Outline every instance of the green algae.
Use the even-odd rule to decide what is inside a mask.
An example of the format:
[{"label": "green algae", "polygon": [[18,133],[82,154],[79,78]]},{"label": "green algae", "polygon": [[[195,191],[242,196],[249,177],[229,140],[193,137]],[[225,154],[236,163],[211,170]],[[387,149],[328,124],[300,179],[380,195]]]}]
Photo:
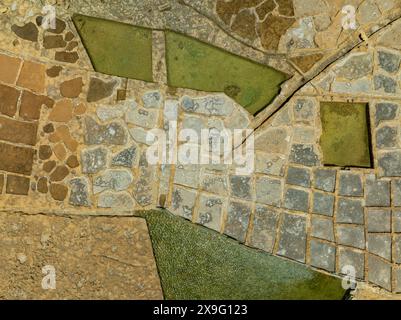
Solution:
[{"label": "green algae", "polygon": [[370,148],[369,123],[368,108],[368,104],[359,104],[336,102],[325,102],[321,104],[321,118],[323,131],[320,142],[323,153],[323,161],[325,165],[332,165],[344,167],[357,167],[370,168],[372,164]]},{"label": "green algae", "polygon": [[272,299],[293,300],[297,299],[310,300],[314,299],[331,300],[338,300],[344,298],[345,292],[341,285],[341,280],[312,270],[303,265],[285,260],[245,246],[227,237],[173,215],[165,211],[139,212],[147,221],[164,294],[167,300],[200,299],[209,299],[213,300],[228,299],[236,300],[241,299]]},{"label": "green algae", "polygon": [[96,71],[106,74],[127,78],[137,79],[152,82],[152,30],[133,26],[118,22],[80,15],[73,15],[73,21]]},{"label": "green algae", "polygon": [[289,78],[286,74],[267,66],[253,62],[202,42],[193,38],[170,31],[166,31],[166,58],[167,64],[168,82],[170,86],[175,87],[187,88],[211,92],[224,92],[252,114],[256,114],[267,106],[280,93],[280,85]]}]

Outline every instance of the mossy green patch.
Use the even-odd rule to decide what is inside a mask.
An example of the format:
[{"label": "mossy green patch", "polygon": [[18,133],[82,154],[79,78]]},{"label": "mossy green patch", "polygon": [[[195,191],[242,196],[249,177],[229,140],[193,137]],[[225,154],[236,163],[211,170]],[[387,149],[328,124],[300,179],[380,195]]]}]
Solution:
[{"label": "mossy green patch", "polygon": [[368,108],[368,104],[359,104],[335,102],[325,102],[321,104],[321,118],[323,131],[320,142],[323,153],[323,161],[325,165],[332,165],[344,167],[359,167],[370,168],[372,164],[371,161]]},{"label": "mossy green patch", "polygon": [[130,78],[148,81],[153,81],[152,72],[152,30],[133,26],[118,22],[80,15],[73,15],[73,21],[96,71],[107,74],[126,78]]},{"label": "mossy green patch", "polygon": [[268,105],[280,93],[280,85],[289,78],[286,74],[267,66],[253,62],[249,60],[235,55],[192,38],[170,31],[166,31],[166,53],[168,80],[170,86],[187,88],[211,92],[224,92],[245,108],[252,114],[256,114]]},{"label": "mossy green patch", "polygon": [[164,211],[153,211],[139,214],[146,218],[148,225],[165,298],[169,300],[184,299],[210,299],[214,300],[229,299],[342,299],[345,294],[339,279],[314,271],[303,265],[285,260],[242,245],[231,239],[210,230],[194,224]]}]

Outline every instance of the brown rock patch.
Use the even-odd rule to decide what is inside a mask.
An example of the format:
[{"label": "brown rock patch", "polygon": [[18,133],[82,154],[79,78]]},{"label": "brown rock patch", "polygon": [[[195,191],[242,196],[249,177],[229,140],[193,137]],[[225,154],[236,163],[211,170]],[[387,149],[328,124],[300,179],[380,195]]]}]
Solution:
[{"label": "brown rock patch", "polygon": [[22,39],[33,42],[37,42],[38,40],[38,30],[35,24],[31,22],[22,26],[14,25],[12,25],[11,29],[16,35]]},{"label": "brown rock patch", "polygon": [[52,155],[52,150],[50,146],[48,145],[43,145],[39,147],[39,157],[41,160],[45,160],[49,159]]},{"label": "brown rock patch", "polygon": [[0,113],[11,117],[14,116],[17,110],[17,103],[20,95],[20,91],[8,86],[2,85],[0,83]]},{"label": "brown rock patch", "polygon": [[21,60],[19,59],[0,54],[0,81],[1,81],[8,84],[15,84],[17,78],[21,63]]},{"label": "brown rock patch", "polygon": [[42,105],[46,105],[48,108],[52,108],[54,104],[54,100],[51,99],[45,96],[40,95],[36,95],[28,91],[24,91],[22,95],[19,115],[25,119],[32,120],[37,120],[40,118],[40,114]]},{"label": "brown rock patch", "polygon": [[74,63],[78,61],[79,57],[78,53],[76,52],[69,52],[63,51],[65,52],[56,52],[55,55],[55,60],[62,62],[70,63]]},{"label": "brown rock patch", "polygon": [[43,93],[45,90],[45,69],[46,71],[45,65],[32,62],[26,60],[23,64],[17,84],[17,85],[31,90],[38,93]]},{"label": "brown rock patch", "polygon": [[115,80],[108,82],[102,81],[101,79],[95,78],[91,78],[90,81],[88,94],[87,99],[88,102],[96,102],[103,99],[108,97],[111,96],[117,83]]},{"label": "brown rock patch", "polygon": [[50,68],[51,69],[46,70],[47,77],[48,76],[52,78],[58,77],[63,68],[60,66],[54,66]]},{"label": "brown rock patch", "polygon": [[72,155],[67,159],[66,164],[71,168],[75,168],[79,167],[80,164],[79,163],[78,158],[74,155]]},{"label": "brown rock patch", "polygon": [[59,101],[55,104],[55,105],[49,116],[49,120],[51,121],[58,122],[68,122],[72,119],[73,115],[73,105],[71,101],[72,100],[64,99]]},{"label": "brown rock patch", "polygon": [[62,96],[68,98],[74,98],[78,97],[81,93],[82,92],[83,82],[82,77],[81,77],[63,82],[60,87],[60,91]]},{"label": "brown rock patch", "polygon": [[43,40],[43,45],[45,49],[49,49],[64,48],[67,44],[67,43],[63,38],[63,36],[59,35],[47,35],[49,36],[45,36]]},{"label": "brown rock patch", "polygon": [[37,123],[24,122],[10,119],[4,117],[0,117],[0,140],[11,142],[24,144],[28,145],[32,145],[32,146],[36,144],[37,134],[37,130],[38,128]]},{"label": "brown rock patch", "polygon": [[57,166],[56,168],[50,176],[50,181],[55,182],[59,182],[63,180],[69,175],[69,171],[67,167],[63,166]]},{"label": "brown rock patch", "polygon": [[37,186],[37,190],[41,193],[45,194],[48,193],[48,181],[46,177],[41,177],[38,181]]},{"label": "brown rock patch", "polygon": [[7,178],[6,194],[21,195],[28,195],[30,187],[30,179],[25,177],[16,176],[12,175],[8,175]]},{"label": "brown rock patch", "polygon": [[66,186],[59,184],[53,184],[53,182],[50,186],[50,193],[53,199],[57,201],[64,201],[66,198],[68,193],[68,189]]},{"label": "brown rock patch", "polygon": [[50,161],[49,161],[43,164],[43,170],[48,173],[50,173],[56,166],[56,161],[52,161],[54,160]]}]

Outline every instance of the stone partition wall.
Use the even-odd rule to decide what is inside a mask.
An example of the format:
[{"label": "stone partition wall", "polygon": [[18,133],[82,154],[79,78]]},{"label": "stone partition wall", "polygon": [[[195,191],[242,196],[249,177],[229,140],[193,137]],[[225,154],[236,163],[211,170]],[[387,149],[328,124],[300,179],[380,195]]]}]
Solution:
[{"label": "stone partition wall", "polygon": [[[146,155],[151,144],[146,135],[153,129],[164,129],[167,134],[172,133],[170,123],[175,121],[178,129],[209,129],[211,133],[229,129],[251,129],[254,118],[226,95],[166,87],[164,83],[148,83],[99,74],[93,71],[81,43],[71,44],[76,35],[62,28],[63,36],[49,38],[41,33],[37,34],[49,49],[38,48],[32,33],[22,29],[13,30],[21,39],[16,44],[0,42],[0,209],[24,212],[27,208],[40,213],[118,215],[162,207],[179,216],[233,238],[247,245],[281,257],[305,264],[317,270],[342,276],[349,266],[354,267],[356,278],[396,293],[401,293],[401,72],[400,21],[396,21],[368,39],[320,73],[298,91],[273,115],[255,130],[255,171],[249,175],[239,175],[235,165],[150,165]],[[373,167],[369,169],[326,167],[322,164],[320,103],[330,101],[367,103],[369,109]],[[287,1],[276,1],[282,16],[302,16],[299,7],[287,8]],[[71,47],[62,54],[47,50],[64,45]],[[323,31],[326,16],[317,16]],[[61,61],[71,59],[75,50],[80,53],[76,61]],[[308,20],[300,26],[308,28]]]}]

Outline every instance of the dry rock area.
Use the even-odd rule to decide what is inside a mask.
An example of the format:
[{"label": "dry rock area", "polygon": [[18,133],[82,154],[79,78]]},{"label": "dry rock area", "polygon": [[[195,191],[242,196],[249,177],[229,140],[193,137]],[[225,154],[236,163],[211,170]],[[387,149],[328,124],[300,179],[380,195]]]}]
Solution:
[{"label": "dry rock area", "polygon": [[0,213],[0,299],[162,299],[162,292],[145,219],[129,217],[125,218],[95,217],[63,217],[39,215],[28,215],[17,213]]}]

